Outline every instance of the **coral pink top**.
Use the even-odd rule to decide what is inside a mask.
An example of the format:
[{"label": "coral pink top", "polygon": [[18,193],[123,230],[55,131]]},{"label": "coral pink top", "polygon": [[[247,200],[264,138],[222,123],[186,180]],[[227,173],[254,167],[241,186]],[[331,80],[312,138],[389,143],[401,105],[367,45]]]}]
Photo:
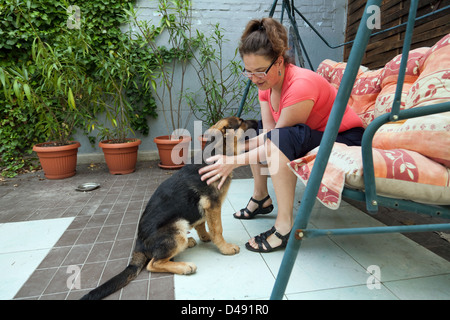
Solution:
[{"label": "coral pink top", "polygon": [[[337,91],[328,81],[318,74],[310,70],[301,68],[291,64],[286,64],[285,77],[283,82],[280,105],[277,113],[273,109],[270,100],[271,89],[259,91],[259,101],[268,101],[274,121],[277,122],[283,109],[305,100],[310,100],[314,101],[314,105],[308,118],[305,124],[314,130],[320,131],[324,131],[337,93]],[[351,108],[347,106],[339,130],[341,132],[357,127],[363,127],[362,121],[358,116]]]}]

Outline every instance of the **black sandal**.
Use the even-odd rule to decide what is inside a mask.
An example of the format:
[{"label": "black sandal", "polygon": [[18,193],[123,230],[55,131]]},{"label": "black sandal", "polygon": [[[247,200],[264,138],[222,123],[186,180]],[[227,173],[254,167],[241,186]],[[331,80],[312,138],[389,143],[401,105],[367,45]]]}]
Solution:
[{"label": "black sandal", "polygon": [[[255,252],[265,253],[275,251],[286,247],[290,234],[290,232],[287,234],[283,236],[277,231],[276,230],[274,226],[271,229],[255,237],[255,242],[258,246],[258,249],[256,249],[249,244],[251,243],[247,242],[245,246],[249,250]],[[280,245],[274,248],[270,246],[271,245],[267,242],[267,238],[274,233],[282,242]],[[265,247],[265,249],[264,250],[263,243]]]},{"label": "black sandal", "polygon": [[[270,199],[270,195],[268,195],[263,199],[258,201],[251,197],[246,207],[240,210],[240,214],[238,217],[235,212],[233,215],[235,219],[251,219],[255,217],[256,215],[261,214],[268,214],[273,211],[273,204],[270,204],[270,205],[266,207],[262,207],[263,204],[269,199]],[[247,207],[250,202],[251,200],[257,204],[258,204],[258,208],[251,212]],[[247,213],[247,215],[244,214]]]}]

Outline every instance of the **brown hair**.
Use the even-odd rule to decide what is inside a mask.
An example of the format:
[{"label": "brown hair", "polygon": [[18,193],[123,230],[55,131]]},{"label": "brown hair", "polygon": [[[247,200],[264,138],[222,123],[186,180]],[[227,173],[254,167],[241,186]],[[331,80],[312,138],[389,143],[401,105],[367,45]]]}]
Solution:
[{"label": "brown hair", "polygon": [[288,54],[288,38],[286,28],[279,22],[272,18],[264,18],[259,20],[257,19],[251,20],[247,25],[241,37],[239,48],[239,50],[241,57],[246,54],[254,54],[264,56],[269,58],[272,60],[280,56],[284,56],[285,63],[289,62],[290,58]]}]

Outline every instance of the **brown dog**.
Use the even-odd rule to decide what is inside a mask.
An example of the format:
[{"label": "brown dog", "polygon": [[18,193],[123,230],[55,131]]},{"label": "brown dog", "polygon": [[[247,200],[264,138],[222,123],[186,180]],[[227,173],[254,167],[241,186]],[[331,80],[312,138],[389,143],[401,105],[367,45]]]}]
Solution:
[{"label": "brown dog", "polygon": [[[138,233],[132,258],[126,269],[102,285],[82,297],[83,300],[101,299],[124,287],[139,274],[143,267],[147,265],[147,270],[153,272],[166,272],[178,274],[191,274],[197,271],[195,264],[188,262],[175,262],[170,260],[175,256],[187,248],[195,246],[195,239],[186,237],[189,229],[195,228],[201,241],[212,241],[222,254],[233,255],[239,252],[239,246],[225,242],[222,234],[221,207],[227,193],[231,180],[230,175],[220,190],[217,189],[218,182],[207,185],[205,181],[201,181],[197,170],[206,165],[203,160],[201,164],[191,164],[187,165],[160,185],[150,199],[140,219]],[[252,120],[246,121],[236,117],[221,119],[213,128],[216,134],[208,142],[205,149],[216,153],[228,154],[237,152],[237,142],[249,128],[257,130],[257,122]],[[204,227],[207,222],[209,231]]]}]

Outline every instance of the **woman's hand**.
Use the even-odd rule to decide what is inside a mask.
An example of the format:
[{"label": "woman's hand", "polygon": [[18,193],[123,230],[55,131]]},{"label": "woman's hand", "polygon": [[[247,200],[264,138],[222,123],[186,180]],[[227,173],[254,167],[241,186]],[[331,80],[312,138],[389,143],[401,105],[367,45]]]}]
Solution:
[{"label": "woman's hand", "polygon": [[231,173],[233,169],[239,166],[235,161],[234,157],[230,156],[222,155],[216,155],[206,159],[206,163],[213,162],[213,163],[207,166],[200,169],[199,172],[202,181],[206,181],[208,185],[216,181],[220,180],[218,185],[218,189],[221,189],[226,179]]}]

